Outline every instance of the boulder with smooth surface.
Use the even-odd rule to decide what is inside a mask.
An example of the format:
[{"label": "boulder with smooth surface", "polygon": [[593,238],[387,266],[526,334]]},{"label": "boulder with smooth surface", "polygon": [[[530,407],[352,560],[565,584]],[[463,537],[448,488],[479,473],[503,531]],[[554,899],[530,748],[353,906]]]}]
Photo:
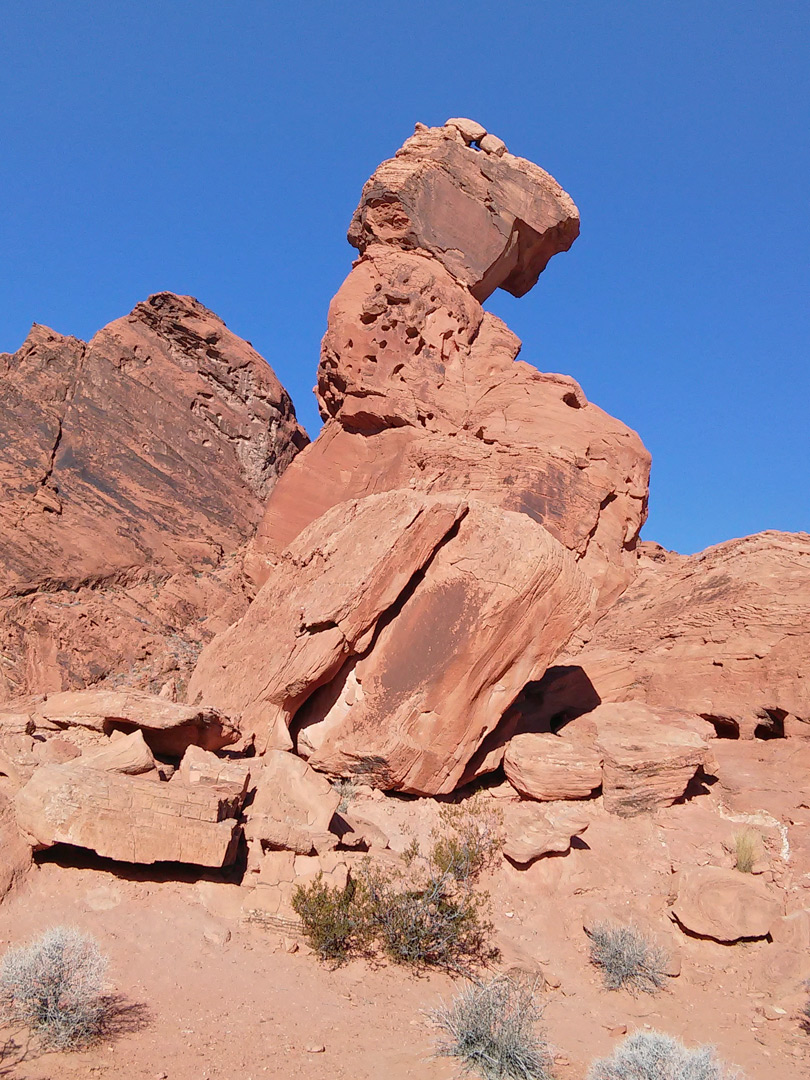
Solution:
[{"label": "boulder with smooth surface", "polygon": [[584,742],[565,738],[549,733],[524,733],[511,738],[504,755],[504,770],[511,785],[521,794],[529,798],[545,801],[589,798],[602,783],[602,755],[593,747]]},{"label": "boulder with smooth surface", "polygon": [[729,944],[740,940],[762,938],[768,935],[775,920],[784,914],[784,899],[778,891],[756,877],[733,870],[710,866],[705,866],[682,872],[679,879],[677,898],[672,908],[672,914],[680,925],[691,934]]}]

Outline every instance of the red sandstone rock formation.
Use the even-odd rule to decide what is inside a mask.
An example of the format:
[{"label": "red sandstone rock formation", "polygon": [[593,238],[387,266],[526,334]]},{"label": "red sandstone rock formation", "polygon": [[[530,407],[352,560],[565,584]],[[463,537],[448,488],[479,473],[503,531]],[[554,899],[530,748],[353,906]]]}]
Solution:
[{"label": "red sandstone rock formation", "polygon": [[190,665],[204,640],[224,624],[201,629],[198,622],[219,608],[229,623],[245,609],[236,568],[228,557],[252,535],[274,482],[308,439],[296,422],[291,402],[264,359],[194,299],[163,293],[153,297],[95,335],[88,345],[36,325],[18,353],[0,357],[0,701],[26,692],[79,688],[109,677],[137,681],[139,667],[155,688]]},{"label": "red sandstone rock formation", "polygon": [[778,891],[752,875],[725,868],[704,866],[682,872],[679,879],[677,898],[672,908],[672,914],[683,928],[693,934],[726,943],[747,939],[762,938],[769,934],[773,925],[784,913],[784,898]]},{"label": "red sandstone rock formation", "polygon": [[[600,621],[586,646],[566,658],[568,669],[545,687],[555,710],[573,715],[593,709],[593,693],[605,701],[640,700],[654,706],[669,706],[699,715],[716,726],[719,735],[741,738],[810,735],[810,673],[806,662],[810,649],[810,535],[767,532],[714,546],[692,557],[679,556],[645,544],[652,557],[642,557],[638,577]],[[578,680],[571,676],[573,669],[580,669]]]},{"label": "red sandstone rock formation", "polygon": [[238,833],[237,820],[242,800],[239,788],[192,786],[179,781],[165,783],[71,764],[42,766],[15,797],[17,820],[21,831],[36,849],[64,843],[93,850],[102,856],[131,863],[151,863],[161,861],[183,862],[219,868],[235,860]]},{"label": "red sandstone rock formation", "polygon": [[578,230],[576,210],[567,194],[543,171],[513,155],[481,152],[468,145],[470,136],[456,120],[442,128],[419,129],[391,161],[383,164],[366,186],[349,235],[363,254],[332,302],[316,388],[325,425],[317,441],[300,456],[274,490],[256,540],[253,573],[260,582],[283,549],[312,521],[339,502],[397,488],[463,493],[541,523],[570,550],[599,587],[602,610],[621,593],[636,571],[635,543],[646,515],[649,456],[635,433],[588,402],[580,387],[570,377],[543,373],[516,359],[521,343],[500,320],[483,310],[478,301],[499,285],[522,295],[554,253],[568,249]]},{"label": "red sandstone rock formation", "polygon": [[307,528],[289,548],[242,620],[212,642],[202,654],[190,686],[191,697],[240,713],[243,735],[255,734],[258,749],[291,746],[288,729],[294,721],[298,750],[318,768],[334,775],[362,774],[383,787],[426,793],[450,792],[470,772],[471,761],[526,682],[539,677],[590,611],[593,589],[568,552],[532,519],[457,496],[437,497],[402,490],[336,506]]}]

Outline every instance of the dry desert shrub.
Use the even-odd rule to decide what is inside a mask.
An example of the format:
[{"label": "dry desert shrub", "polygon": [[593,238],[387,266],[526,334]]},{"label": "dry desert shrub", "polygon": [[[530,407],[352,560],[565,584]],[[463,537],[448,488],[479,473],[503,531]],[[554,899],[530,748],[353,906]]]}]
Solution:
[{"label": "dry desert shrub", "polygon": [[663,989],[667,959],[665,952],[656,946],[636,927],[602,923],[595,926],[589,931],[590,943],[590,961],[601,971],[605,985],[610,991],[624,988],[634,993],[638,992],[655,993]]},{"label": "dry desert shrub", "polygon": [[430,854],[431,861],[440,872],[450,872],[459,882],[477,878],[484,870],[490,868],[499,857],[503,844],[503,814],[501,808],[493,804],[492,800],[478,794],[460,804],[445,803],[439,808],[439,824],[432,834],[434,842]]},{"label": "dry desert shrub", "polygon": [[745,830],[734,835],[736,867],[741,873],[752,873],[760,851],[760,839],[758,834],[751,830]]},{"label": "dry desert shrub", "polygon": [[291,902],[301,920],[308,943],[323,960],[338,964],[359,953],[378,951],[394,962],[417,968],[436,967],[465,972],[497,955],[487,943],[492,928],[488,920],[488,897],[474,889],[476,880],[491,861],[495,846],[494,818],[476,802],[471,808],[448,807],[426,855],[415,840],[407,849],[399,866],[379,865],[366,859],[347,889],[330,888],[319,879],[308,886],[298,886]]},{"label": "dry desert shrub", "polygon": [[353,956],[366,951],[370,940],[370,926],[368,906],[361,884],[350,879],[344,888],[328,887],[320,876],[308,885],[302,885],[297,888],[292,899],[292,905],[302,922],[308,944],[321,959],[338,966]]},{"label": "dry desert shrub", "polygon": [[587,1080],[743,1080],[739,1071],[719,1061],[712,1046],[705,1046],[690,1050],[677,1040],[665,1034],[655,1031],[635,1032],[619,1045],[610,1057],[594,1062],[587,1075]]},{"label": "dry desert shrub", "polygon": [[108,1000],[104,996],[107,961],[93,938],[68,927],[54,927],[30,944],[9,948],[0,965],[0,998],[5,1016],[12,1022],[26,1025],[48,1048],[77,1049],[93,1041],[101,1033],[108,1007]]},{"label": "dry desert shrub", "polygon": [[449,1004],[443,1004],[429,1016],[441,1033],[435,1054],[458,1059],[464,1072],[475,1073],[487,1080],[550,1080],[551,1058],[546,1043],[536,1029],[541,1014],[536,1001],[535,985],[528,981],[497,977],[485,982],[469,982]]}]

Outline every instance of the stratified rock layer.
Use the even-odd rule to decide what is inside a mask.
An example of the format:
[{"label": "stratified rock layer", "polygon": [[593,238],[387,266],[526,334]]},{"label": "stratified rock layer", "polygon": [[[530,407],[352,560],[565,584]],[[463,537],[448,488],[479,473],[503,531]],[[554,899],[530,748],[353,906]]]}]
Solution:
[{"label": "stratified rock layer", "polygon": [[[36,325],[19,352],[0,356],[0,648],[7,662],[0,666],[0,700],[27,692],[79,688],[111,675],[130,678],[130,669],[162,650],[168,659],[153,674],[167,678],[185,662],[182,650],[195,650],[196,630],[185,643],[177,632],[218,608],[241,607],[224,563],[228,555],[252,535],[274,482],[306,441],[288,397],[264,359],[194,299],[163,293],[149,299],[84,343]],[[210,588],[194,582],[200,571],[216,575]]]},{"label": "stratified rock layer", "polygon": [[230,791],[140,778],[70,764],[40,767],[14,800],[19,828],[34,847],[41,848],[63,843],[90,849],[102,856],[131,863],[182,862],[219,868],[233,861],[236,855],[237,817],[242,801]]}]

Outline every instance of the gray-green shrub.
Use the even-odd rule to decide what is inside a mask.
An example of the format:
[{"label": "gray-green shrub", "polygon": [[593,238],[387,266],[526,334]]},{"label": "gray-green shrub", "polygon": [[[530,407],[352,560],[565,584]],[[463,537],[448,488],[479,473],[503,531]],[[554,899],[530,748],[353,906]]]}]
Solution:
[{"label": "gray-green shrub", "polygon": [[624,988],[634,992],[655,993],[663,989],[667,959],[665,952],[653,944],[634,926],[603,923],[595,926],[589,931],[590,943],[590,960],[601,971],[605,985],[610,991]]},{"label": "gray-green shrub", "polygon": [[689,1050],[679,1041],[665,1034],[655,1031],[633,1033],[617,1047],[611,1056],[594,1062],[587,1075],[587,1080],[743,1080],[739,1071],[722,1063],[716,1056],[714,1049],[710,1045]]},{"label": "gray-green shrub", "polygon": [[533,985],[530,981],[497,977],[485,982],[469,982],[449,1004],[443,1004],[431,1014],[431,1021],[442,1031],[435,1051],[437,1056],[457,1058],[465,1072],[477,1074],[487,1080],[550,1080],[551,1059],[546,1042],[538,1032],[537,1025],[540,1015]]},{"label": "gray-green shrub", "polygon": [[91,1043],[100,1033],[108,1009],[104,994],[107,959],[101,954],[95,939],[72,928],[54,927],[29,944],[9,948],[0,965],[0,1000],[4,1014],[10,1022],[26,1025],[47,1048],[74,1049]]}]

